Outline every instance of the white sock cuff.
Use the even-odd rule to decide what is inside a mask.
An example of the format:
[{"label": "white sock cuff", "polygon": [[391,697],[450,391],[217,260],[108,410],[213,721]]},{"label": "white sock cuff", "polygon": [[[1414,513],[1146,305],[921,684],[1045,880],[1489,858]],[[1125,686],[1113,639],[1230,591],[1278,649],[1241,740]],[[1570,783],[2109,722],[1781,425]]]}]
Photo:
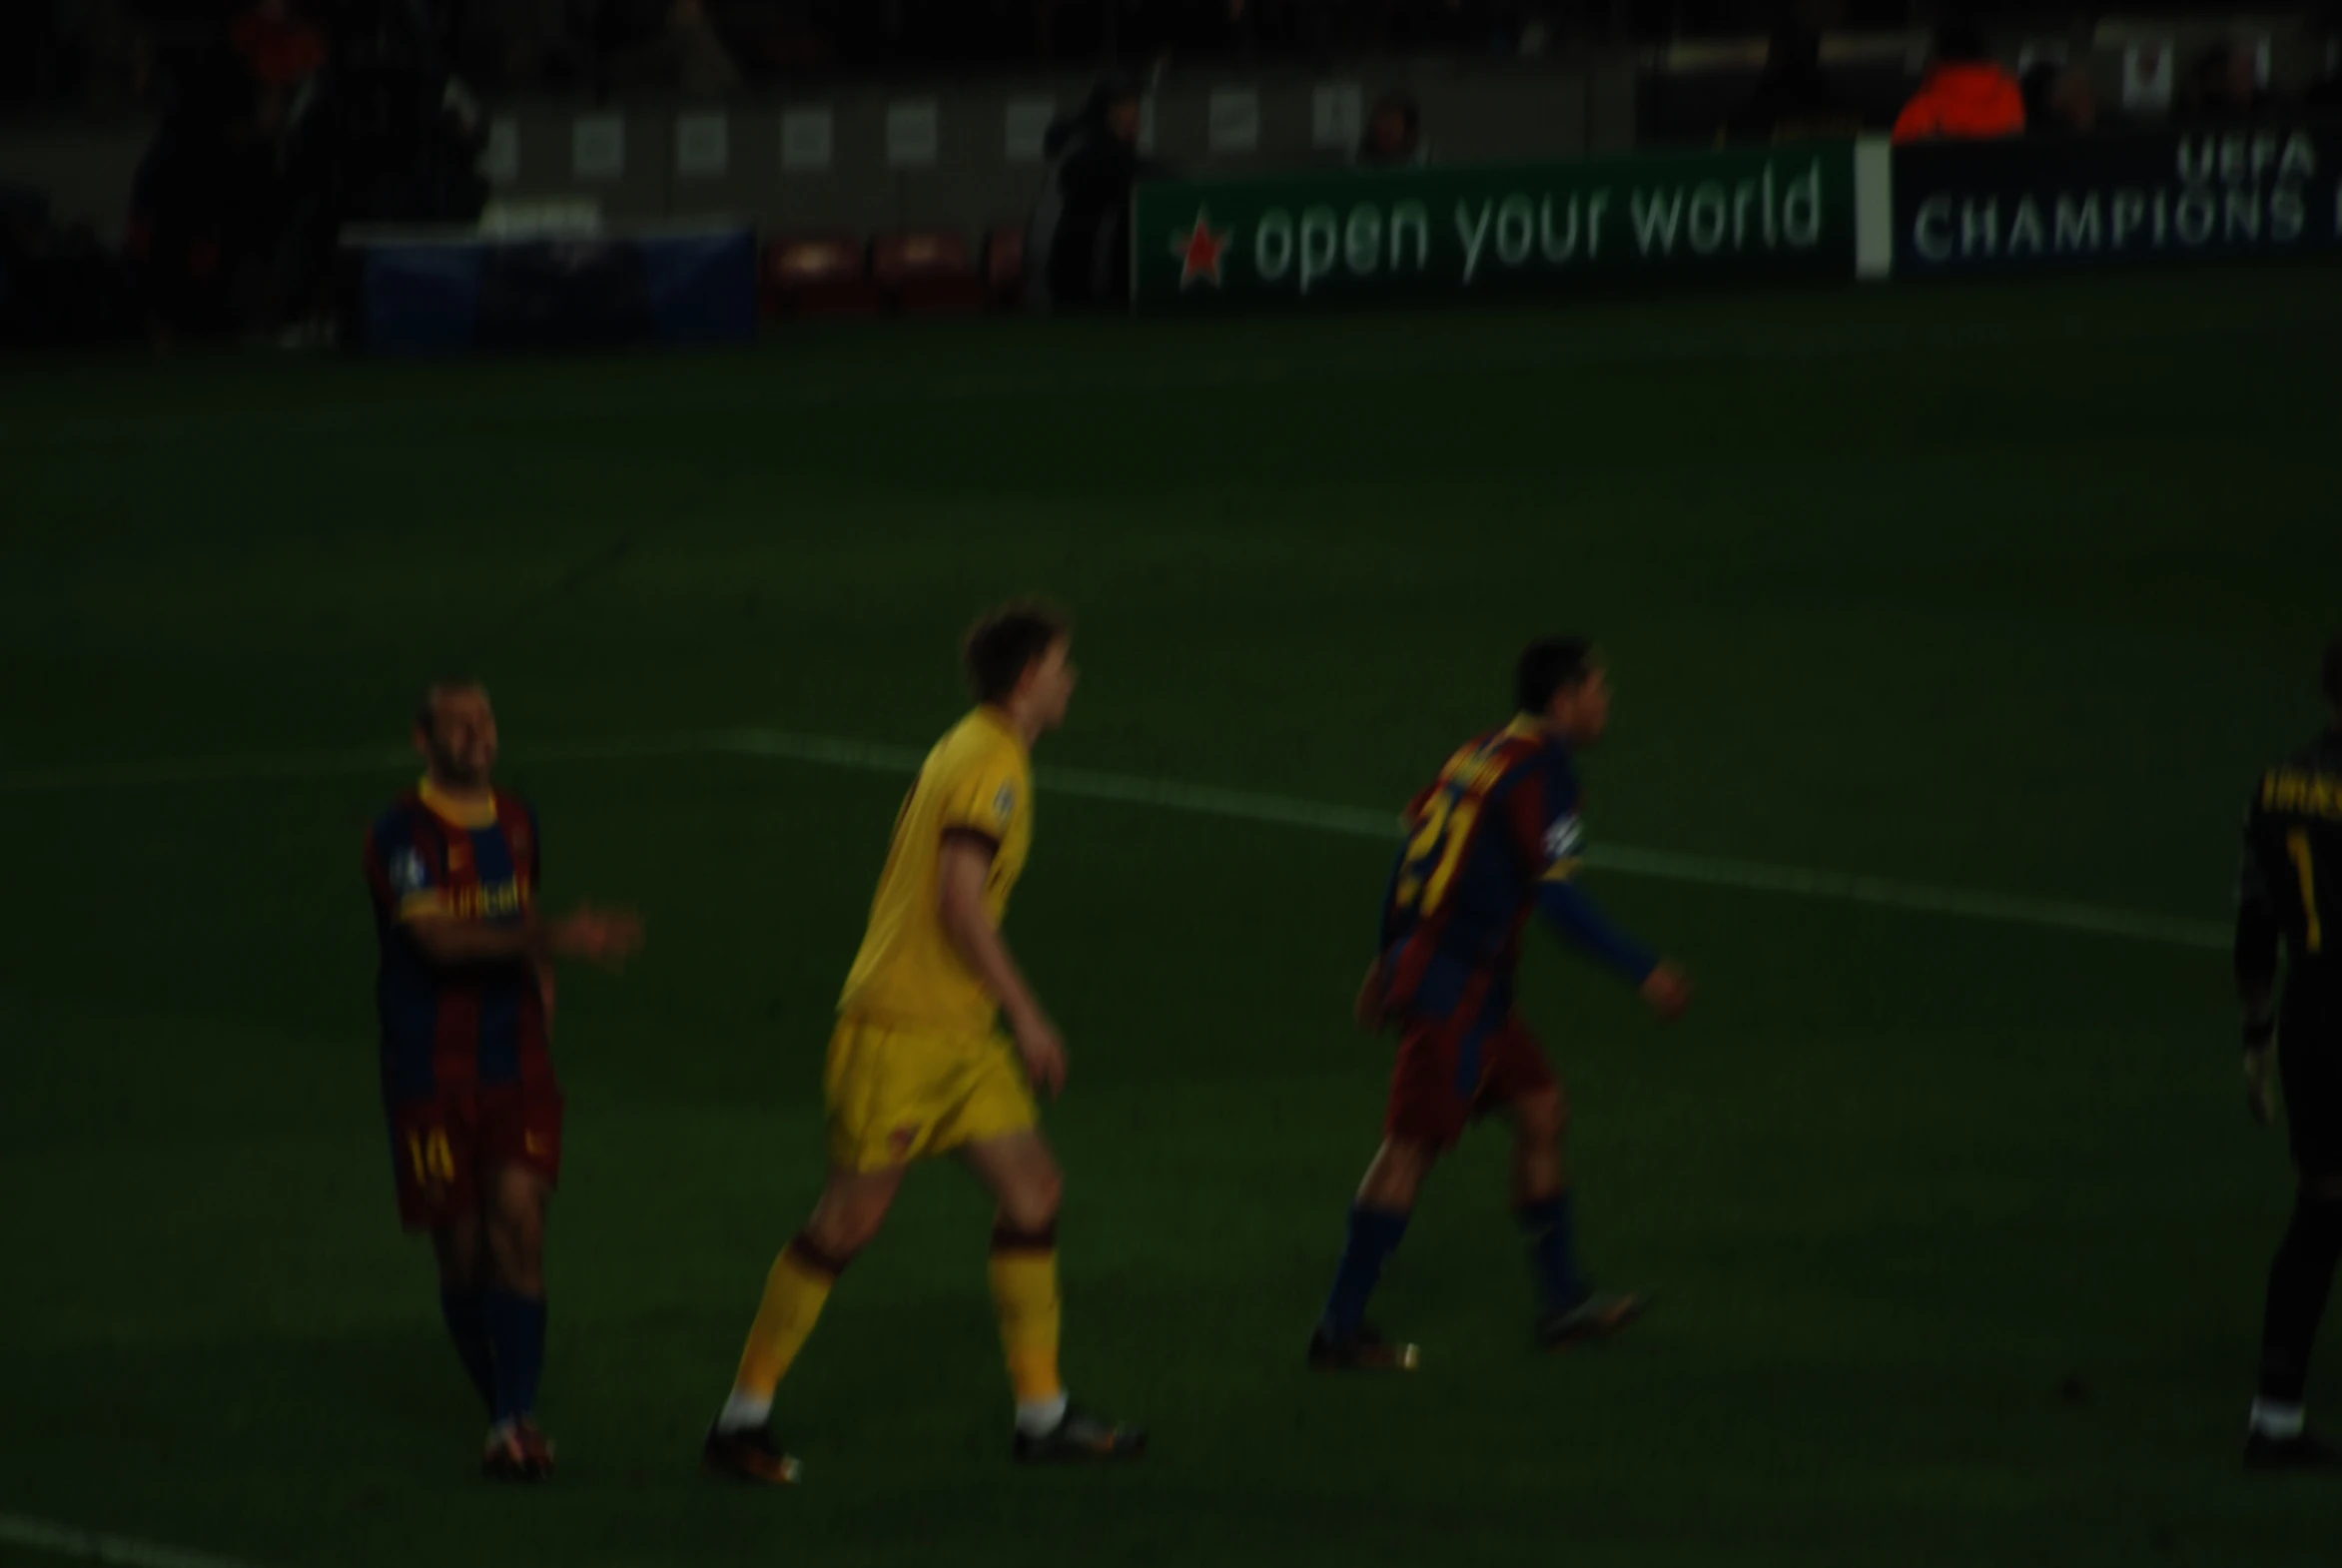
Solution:
[{"label": "white sock cuff", "polygon": [[2300,1436],[2305,1427],[2305,1409],[2301,1403],[2255,1398],[2247,1421],[2252,1432],[2271,1438],[2284,1439]]},{"label": "white sock cuff", "polygon": [[1017,1406],[1016,1423],[1019,1430],[1030,1436],[1042,1436],[1054,1431],[1064,1419],[1070,1402],[1067,1392],[1062,1389],[1053,1398],[1039,1401],[1020,1401]]},{"label": "white sock cuff", "polygon": [[754,1429],[766,1424],[771,1413],[772,1401],[770,1397],[747,1394],[736,1389],[728,1397],[718,1418],[719,1429],[730,1431]]}]

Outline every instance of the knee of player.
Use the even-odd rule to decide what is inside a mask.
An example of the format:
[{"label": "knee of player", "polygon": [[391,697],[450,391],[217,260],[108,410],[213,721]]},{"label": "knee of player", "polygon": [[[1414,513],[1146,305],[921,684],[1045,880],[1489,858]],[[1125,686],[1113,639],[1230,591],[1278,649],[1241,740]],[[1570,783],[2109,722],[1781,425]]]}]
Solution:
[{"label": "knee of player", "polygon": [[1025,1177],[1012,1189],[1002,1194],[1002,1217],[1017,1229],[1027,1231],[1042,1231],[1055,1224],[1064,1196],[1064,1178],[1061,1172],[1052,1164]]},{"label": "knee of player", "polygon": [[484,1230],[475,1216],[439,1226],[432,1231],[432,1243],[442,1285],[448,1289],[467,1290],[479,1287],[487,1279],[489,1259]]},{"label": "knee of player", "polygon": [[859,1182],[825,1192],[801,1234],[821,1253],[842,1265],[875,1240],[891,1209],[895,1187]]},{"label": "knee of player", "polygon": [[883,1223],[884,1210],[837,1209],[817,1214],[801,1233],[810,1248],[840,1268],[874,1241]]},{"label": "knee of player", "polygon": [[484,1229],[488,1249],[501,1272],[508,1276],[517,1273],[533,1274],[540,1264],[544,1235],[544,1206],[540,1191],[517,1183],[508,1183],[499,1190],[497,1200],[487,1213]]},{"label": "knee of player", "polygon": [[1401,1209],[1411,1207],[1437,1159],[1437,1151],[1429,1145],[1395,1137],[1386,1139],[1370,1163],[1358,1189],[1357,1200],[1368,1207]]},{"label": "knee of player", "polygon": [[541,1273],[543,1246],[543,1227],[537,1215],[504,1216],[488,1227],[488,1248],[496,1274],[508,1285],[527,1285]]},{"label": "knee of player", "polygon": [[1517,1136],[1522,1143],[1537,1146],[1558,1145],[1566,1129],[1567,1117],[1566,1108],[1558,1091],[1549,1089],[1526,1096],[1515,1104],[1514,1119]]}]

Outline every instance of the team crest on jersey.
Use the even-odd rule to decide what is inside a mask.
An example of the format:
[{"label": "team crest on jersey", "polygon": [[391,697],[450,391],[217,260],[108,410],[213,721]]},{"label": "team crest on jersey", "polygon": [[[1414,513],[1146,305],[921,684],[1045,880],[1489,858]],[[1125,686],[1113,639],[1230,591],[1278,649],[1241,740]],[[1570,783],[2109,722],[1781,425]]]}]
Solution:
[{"label": "team crest on jersey", "polygon": [[994,814],[998,820],[1005,824],[1013,817],[1017,800],[1016,785],[1012,782],[1004,782],[997,791],[992,804]]},{"label": "team crest on jersey", "polygon": [[1584,832],[1580,818],[1574,813],[1557,820],[1551,824],[1545,836],[1544,847],[1548,859],[1557,861],[1575,858],[1582,852]]},{"label": "team crest on jersey", "polygon": [[411,894],[422,890],[428,886],[427,869],[418,851],[409,847],[393,858],[390,867],[390,876],[393,887],[401,894]]}]

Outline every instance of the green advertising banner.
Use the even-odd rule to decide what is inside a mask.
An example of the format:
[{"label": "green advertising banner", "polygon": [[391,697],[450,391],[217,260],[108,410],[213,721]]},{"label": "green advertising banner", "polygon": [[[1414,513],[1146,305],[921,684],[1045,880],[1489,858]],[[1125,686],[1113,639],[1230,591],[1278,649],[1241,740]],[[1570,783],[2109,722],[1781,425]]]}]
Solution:
[{"label": "green advertising banner", "polygon": [[1335,173],[1260,179],[1141,185],[1133,198],[1133,299],[1139,309],[1287,308],[1388,299],[1456,299],[1507,293],[1562,291],[1578,283],[1779,277],[1855,277],[1854,147],[1848,142],[1532,165]]}]

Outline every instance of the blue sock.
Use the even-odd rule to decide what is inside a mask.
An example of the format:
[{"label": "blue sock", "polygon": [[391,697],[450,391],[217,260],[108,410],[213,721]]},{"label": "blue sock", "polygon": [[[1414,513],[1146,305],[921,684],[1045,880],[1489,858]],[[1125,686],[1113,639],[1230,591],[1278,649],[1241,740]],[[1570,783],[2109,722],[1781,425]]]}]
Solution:
[{"label": "blue sock", "polygon": [[484,1295],[478,1290],[441,1289],[442,1317],[461,1361],[484,1406],[493,1412],[496,1404],[495,1367],[485,1317]]},{"label": "blue sock", "polygon": [[525,1296],[499,1288],[486,1294],[484,1317],[493,1352],[494,1386],[493,1417],[498,1423],[532,1416],[543,1362],[546,1327],[546,1303],[542,1296]]},{"label": "blue sock", "polygon": [[1409,1222],[1410,1214],[1353,1206],[1349,1214],[1347,1238],[1320,1324],[1328,1336],[1339,1337],[1357,1330],[1386,1260],[1397,1247]]},{"label": "blue sock", "polygon": [[1577,1305],[1589,1291],[1578,1264],[1575,1243],[1572,1193],[1565,1191],[1552,1196],[1522,1204],[1515,1212],[1527,1242],[1532,1269],[1544,1309],[1560,1310]]}]

